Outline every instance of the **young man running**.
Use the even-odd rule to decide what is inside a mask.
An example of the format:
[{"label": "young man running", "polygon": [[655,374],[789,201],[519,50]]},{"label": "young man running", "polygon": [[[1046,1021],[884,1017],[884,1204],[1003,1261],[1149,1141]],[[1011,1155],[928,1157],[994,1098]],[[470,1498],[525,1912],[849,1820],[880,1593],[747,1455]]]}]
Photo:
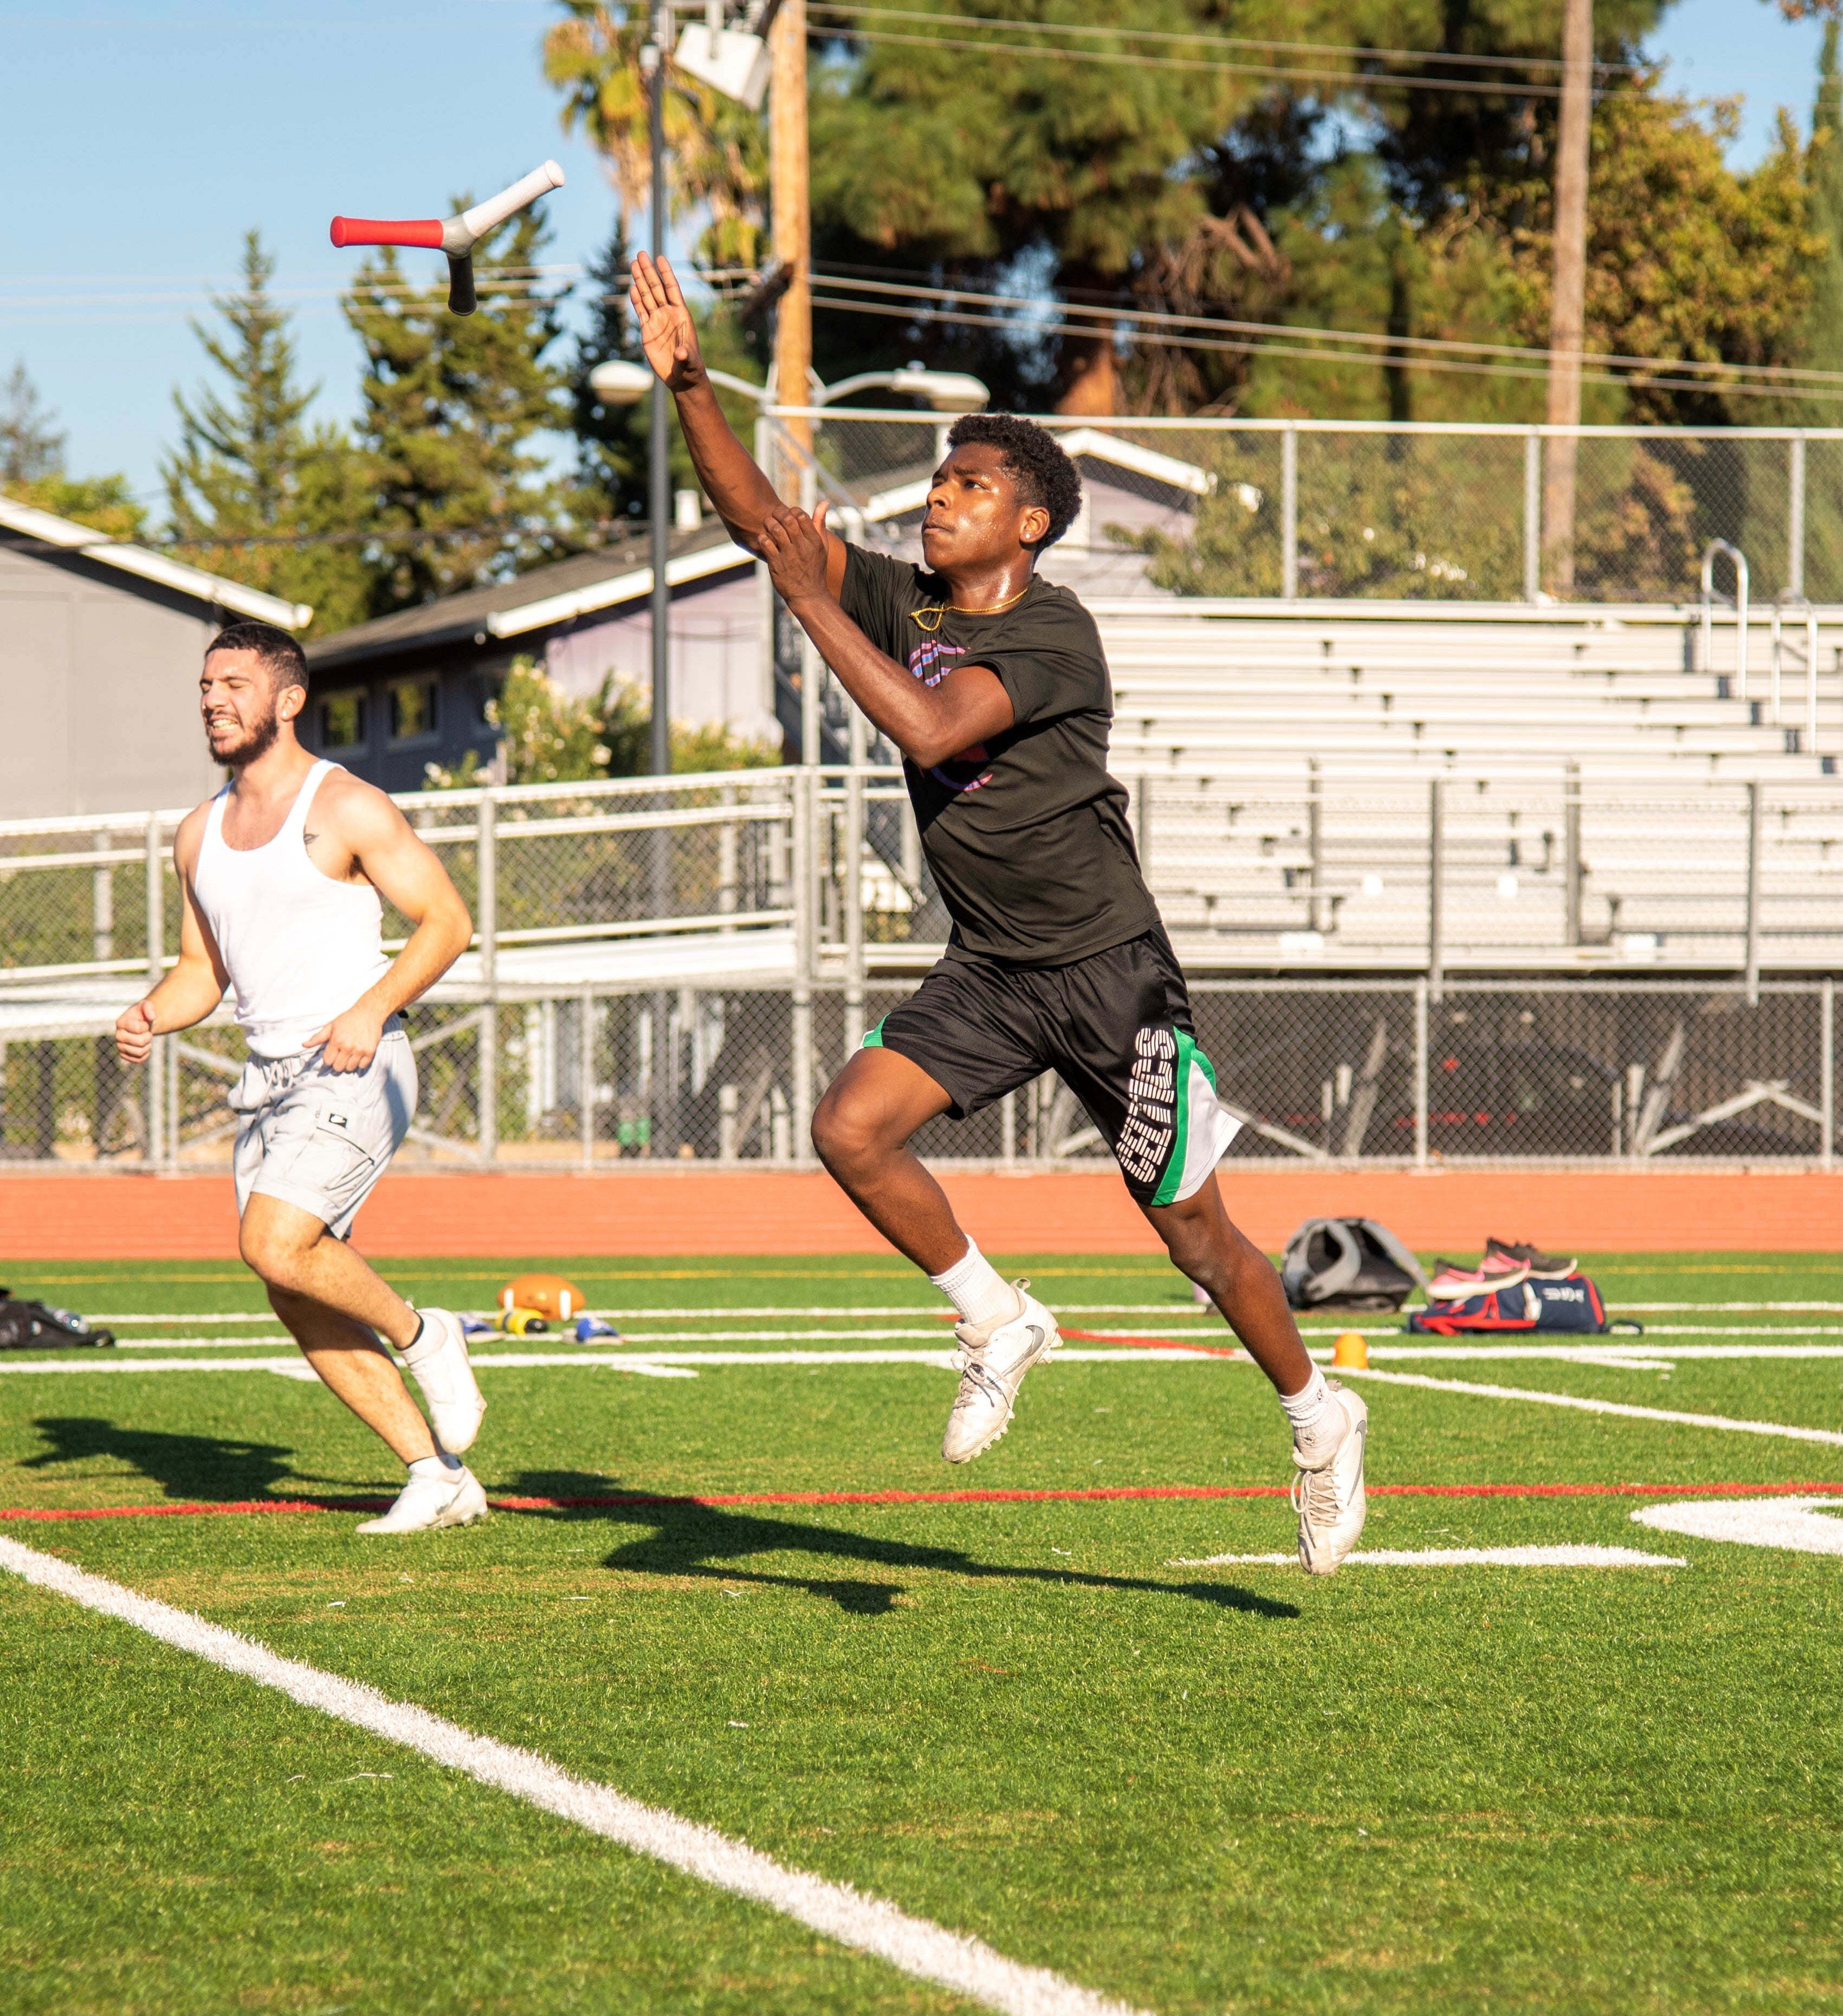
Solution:
[{"label": "young man running", "polygon": [[1130,1190],[1182,1271],[1204,1288],[1277,1390],[1293,1426],[1300,1560],[1311,1572],[1334,1572],[1364,1524],[1366,1408],[1359,1396],[1328,1383],[1304,1349],[1275,1271],[1226,1216],[1214,1170],[1238,1126],[1216,1100],[1211,1066],[1196,1046],[1185,982],[1138,865],[1123,790],[1105,769],[1112,708],[1109,676],[1094,623],[1073,594],[1037,578],[1036,560],[1072,523],[1080,501],[1078,473],[1047,430],[1010,415],[970,416],[955,423],[927,499],[921,568],[845,544],[813,516],[784,506],[726,423],[704,371],[691,319],[669,265],[636,259],[630,299],[649,362],[674,394],[685,438],[703,486],[738,542],[763,556],[777,591],[867,719],[899,747],[927,859],[954,922],[947,955],[840,1071],[815,1112],[812,1138],[825,1165],[872,1223],[949,1297],[958,1313],[962,1375],[943,1445],[947,1461],[973,1459],[1005,1432],[1023,1376],[1059,1342],[1055,1317],[1020,1283],[1006,1283],[958,1225],[945,1195],[907,1144],[919,1126],[943,1113],[962,1119],[1053,1068],[1068,1084],[1115,1154]]},{"label": "young man running", "polygon": [[[192,1027],[215,1011],[229,985],[251,1056],[229,1103],[242,1118],[233,1159],[242,1252],[316,1374],[408,1467],[409,1479],[391,1510],[357,1530],[391,1534],[473,1523],[488,1511],[481,1488],[459,1458],[474,1441],[484,1409],[456,1317],[433,1308],[417,1315],[345,1242],[357,1211],[404,1138],[417,1099],[415,1060],[396,1013],[436,981],[471,941],[471,919],[442,866],[383,793],[302,749],[294,725],[307,701],[307,666],[298,643],[275,627],[247,621],[224,628],[208,646],[200,683],[205,732],[214,761],[231,770],[231,782],[180,824],[173,853],[183,895],[179,957],[171,973],[117,1021],[117,1048],[129,1064],[146,1061],[153,1036]],[[412,923],[412,936],[394,962],[381,949],[381,895]],[[429,1405],[426,1423],[378,1335],[400,1352]]]}]

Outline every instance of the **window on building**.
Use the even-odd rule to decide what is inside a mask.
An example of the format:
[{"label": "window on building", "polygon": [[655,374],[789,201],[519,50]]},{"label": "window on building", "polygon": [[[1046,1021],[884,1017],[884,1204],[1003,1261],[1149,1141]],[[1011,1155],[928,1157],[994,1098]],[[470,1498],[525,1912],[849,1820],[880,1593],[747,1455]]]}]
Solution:
[{"label": "window on building", "polygon": [[362,748],[366,742],[367,717],[366,693],[362,688],[323,695],[317,702],[318,741],[322,751],[352,751]]},{"label": "window on building", "polygon": [[391,740],[397,743],[431,738],[438,733],[439,679],[433,675],[393,681],[388,688]]}]

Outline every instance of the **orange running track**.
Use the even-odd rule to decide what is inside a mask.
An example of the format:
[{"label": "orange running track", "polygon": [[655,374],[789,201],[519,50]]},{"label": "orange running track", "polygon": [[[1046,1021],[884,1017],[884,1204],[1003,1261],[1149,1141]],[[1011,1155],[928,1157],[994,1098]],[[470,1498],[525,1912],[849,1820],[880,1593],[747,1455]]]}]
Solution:
[{"label": "orange running track", "polygon": [[[1229,1211],[1256,1244],[1275,1251],[1305,1217],[1357,1214],[1378,1218],[1417,1250],[1473,1252],[1488,1234],[1592,1252],[1836,1251],[1843,1222],[1843,1173],[1776,1171],[1439,1169],[1419,1172],[1229,1165],[1220,1176]],[[356,1244],[374,1255],[456,1257],[835,1255],[889,1251],[828,1176],[817,1172],[724,1171],[639,1165],[597,1172],[402,1172],[386,1176],[360,1215]],[[234,1258],[236,1231],[231,1183],[226,1173],[159,1175],[75,1170],[0,1173],[0,1260]],[[943,1170],[940,1177],[962,1222],[984,1249],[997,1254],[1152,1253],[1161,1249],[1114,1171],[1019,1172]]]}]

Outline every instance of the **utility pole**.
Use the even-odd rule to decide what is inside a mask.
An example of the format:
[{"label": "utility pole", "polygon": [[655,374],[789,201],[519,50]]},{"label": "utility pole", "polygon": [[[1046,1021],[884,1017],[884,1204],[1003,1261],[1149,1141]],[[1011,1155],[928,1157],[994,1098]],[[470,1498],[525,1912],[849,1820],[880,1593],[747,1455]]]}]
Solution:
[{"label": "utility pole", "polygon": [[[782,406],[808,405],[812,355],[810,202],[806,0],[782,0],[770,27],[770,200],[773,254],[781,269],[791,277],[777,304],[774,386],[776,399]],[[810,452],[812,429],[807,422],[783,422],[784,429],[798,449]],[[784,472],[782,489],[792,502],[799,477]]]},{"label": "utility pole", "polygon": [[[670,396],[662,380],[655,376],[650,394],[649,499],[651,571],[651,710],[649,768],[653,775],[669,773],[670,671],[669,589],[667,578],[671,502],[668,403]],[[649,95],[651,157],[650,250],[656,263],[665,254],[667,211],[664,137],[665,52],[670,47],[673,23],[669,0],[654,6],[649,40],[640,54]]]},{"label": "utility pole", "polygon": [[[1592,41],[1592,0],[1564,0],[1562,91],[1554,178],[1554,263],[1546,418],[1551,428],[1576,429],[1580,421]],[[1563,594],[1574,588],[1574,535],[1578,441],[1574,432],[1548,435],[1542,517],[1542,536],[1549,586]]]},{"label": "utility pole", "polygon": [[[649,771],[662,779],[670,774],[670,599],[668,571],[671,497],[667,387],[656,375],[651,389],[649,457],[651,679]],[[648,86],[651,165],[650,250],[656,263],[665,252],[667,215],[664,129],[665,56],[673,41],[671,0],[655,0],[648,43],[641,50],[641,65]],[[671,996],[662,989],[651,996],[649,1150],[654,1154],[673,1154],[677,1132],[677,1044],[671,1021]],[[673,913],[669,830],[662,826],[649,833],[651,907],[654,917],[664,920]]]}]

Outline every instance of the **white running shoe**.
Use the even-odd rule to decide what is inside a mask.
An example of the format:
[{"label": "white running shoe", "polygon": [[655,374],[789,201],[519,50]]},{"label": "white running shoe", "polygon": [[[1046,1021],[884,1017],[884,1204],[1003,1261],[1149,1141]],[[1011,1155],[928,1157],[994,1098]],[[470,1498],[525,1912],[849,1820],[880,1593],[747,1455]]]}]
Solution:
[{"label": "white running shoe", "polygon": [[442,1449],[459,1456],[472,1445],[487,1406],[473,1374],[461,1323],[453,1313],[433,1307],[422,1311],[423,1328],[417,1341],[402,1354],[403,1363],[412,1372],[427,1402],[431,1428]]},{"label": "white running shoe", "polygon": [[1056,1348],[1060,1338],[1055,1317],[1028,1292],[1029,1281],[1021,1280],[1012,1284],[1019,1304],[1015,1315],[979,1326],[961,1321],[954,1330],[961,1347],[954,1363],[962,1375],[943,1439],[943,1457],[950,1463],[965,1463],[978,1456],[1007,1432],[1018,1391],[1026,1372]]},{"label": "white running shoe", "polygon": [[1298,1517],[1298,1545],[1300,1564],[1311,1575],[1329,1575],[1335,1572],[1353,1549],[1367,1517],[1365,1465],[1368,1415],[1366,1404],[1358,1395],[1333,1381],[1329,1388],[1348,1425],[1331,1456],[1318,1467],[1305,1467],[1295,1449],[1294,1460],[1298,1467],[1290,1495]]},{"label": "white running shoe", "polygon": [[464,1466],[440,1478],[411,1478],[388,1512],[360,1524],[356,1529],[359,1533],[392,1535],[471,1525],[487,1517],[490,1511],[481,1487],[470,1470]]}]

